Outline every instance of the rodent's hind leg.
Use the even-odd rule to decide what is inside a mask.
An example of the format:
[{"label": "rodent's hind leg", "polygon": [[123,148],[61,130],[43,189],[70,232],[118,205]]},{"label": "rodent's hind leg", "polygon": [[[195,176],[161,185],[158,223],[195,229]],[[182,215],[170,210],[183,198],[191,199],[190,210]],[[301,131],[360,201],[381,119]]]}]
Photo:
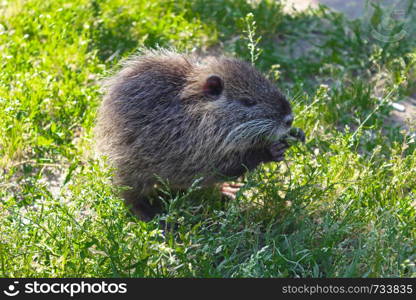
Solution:
[{"label": "rodent's hind leg", "polygon": [[236,195],[240,189],[240,188],[244,186],[244,184],[242,183],[233,183],[225,182],[221,185],[220,190],[220,192],[227,197],[233,200],[236,198]]},{"label": "rodent's hind leg", "polygon": [[130,208],[131,212],[141,220],[147,222],[151,221],[154,217],[162,211],[160,203],[150,203],[150,196],[140,195],[131,191],[125,191],[122,195],[128,207]]}]

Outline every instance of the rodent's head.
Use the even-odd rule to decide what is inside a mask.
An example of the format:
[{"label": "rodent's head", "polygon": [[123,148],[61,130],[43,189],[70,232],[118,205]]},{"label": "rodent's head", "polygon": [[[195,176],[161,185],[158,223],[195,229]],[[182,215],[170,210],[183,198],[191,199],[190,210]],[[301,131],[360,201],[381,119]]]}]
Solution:
[{"label": "rodent's head", "polygon": [[290,104],[283,94],[273,84],[251,65],[245,62],[229,58],[207,58],[199,64],[189,76],[181,97],[188,107],[191,114],[200,120],[199,128],[215,128],[215,135],[221,135],[221,143],[218,150],[226,153],[237,149],[242,152],[247,149],[265,146],[277,141],[290,130],[293,120],[293,116]]}]

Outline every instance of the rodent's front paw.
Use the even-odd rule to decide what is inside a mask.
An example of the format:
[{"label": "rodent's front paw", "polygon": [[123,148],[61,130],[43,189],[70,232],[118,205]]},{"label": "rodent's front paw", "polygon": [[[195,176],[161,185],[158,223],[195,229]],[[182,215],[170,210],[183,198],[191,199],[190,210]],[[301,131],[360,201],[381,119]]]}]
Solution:
[{"label": "rodent's front paw", "polygon": [[306,136],[302,129],[298,128],[291,128],[287,136],[288,139],[292,140],[293,143],[300,142],[305,143]]},{"label": "rodent's front paw", "polygon": [[277,162],[282,161],[284,160],[284,156],[285,152],[290,146],[285,140],[281,140],[277,142],[272,144],[269,150],[272,156],[272,160]]}]

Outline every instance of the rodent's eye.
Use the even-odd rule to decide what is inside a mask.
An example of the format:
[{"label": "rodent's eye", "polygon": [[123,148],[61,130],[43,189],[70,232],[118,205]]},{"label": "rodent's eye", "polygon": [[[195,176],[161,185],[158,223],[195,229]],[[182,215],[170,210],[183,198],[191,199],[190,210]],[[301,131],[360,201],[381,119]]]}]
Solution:
[{"label": "rodent's eye", "polygon": [[240,98],[240,102],[244,105],[248,107],[249,107],[253,106],[257,104],[257,101],[253,99],[249,98],[242,98],[241,100]]}]

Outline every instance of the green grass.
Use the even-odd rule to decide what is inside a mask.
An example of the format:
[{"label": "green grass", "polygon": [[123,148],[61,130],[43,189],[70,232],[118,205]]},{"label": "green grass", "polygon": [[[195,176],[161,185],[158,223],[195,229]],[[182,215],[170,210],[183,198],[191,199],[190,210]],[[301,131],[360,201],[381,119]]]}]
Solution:
[{"label": "green grass", "polygon": [[[9,277],[352,277],[416,277],[416,149],[414,137],[391,126],[388,117],[390,104],[415,93],[416,55],[415,24],[408,24],[406,39],[388,43],[374,39],[370,28],[377,28],[383,10],[377,10],[370,21],[348,21],[341,15],[322,8],[294,14],[285,13],[280,4],[270,0],[257,3],[242,0],[214,1],[168,1],[74,0],[70,1],[11,0],[0,3],[0,200],[0,277]],[[92,130],[100,100],[100,80],[109,74],[118,62],[143,46],[154,47],[160,45],[185,51],[194,50],[224,52],[250,61],[255,51],[257,67],[276,79],[279,86],[291,99],[296,115],[295,126],[303,128],[308,136],[306,144],[289,150],[286,163],[265,165],[247,176],[245,189],[235,201],[223,202],[216,193],[200,190],[197,183],[186,193],[174,194],[165,186],[166,213],[150,223],[140,222],[130,215],[111,183],[111,170],[94,154]],[[251,44],[261,38],[254,50],[249,48],[247,20],[255,34]],[[160,219],[175,226],[160,227]],[[410,12],[415,19],[415,8],[410,6]]]}]

